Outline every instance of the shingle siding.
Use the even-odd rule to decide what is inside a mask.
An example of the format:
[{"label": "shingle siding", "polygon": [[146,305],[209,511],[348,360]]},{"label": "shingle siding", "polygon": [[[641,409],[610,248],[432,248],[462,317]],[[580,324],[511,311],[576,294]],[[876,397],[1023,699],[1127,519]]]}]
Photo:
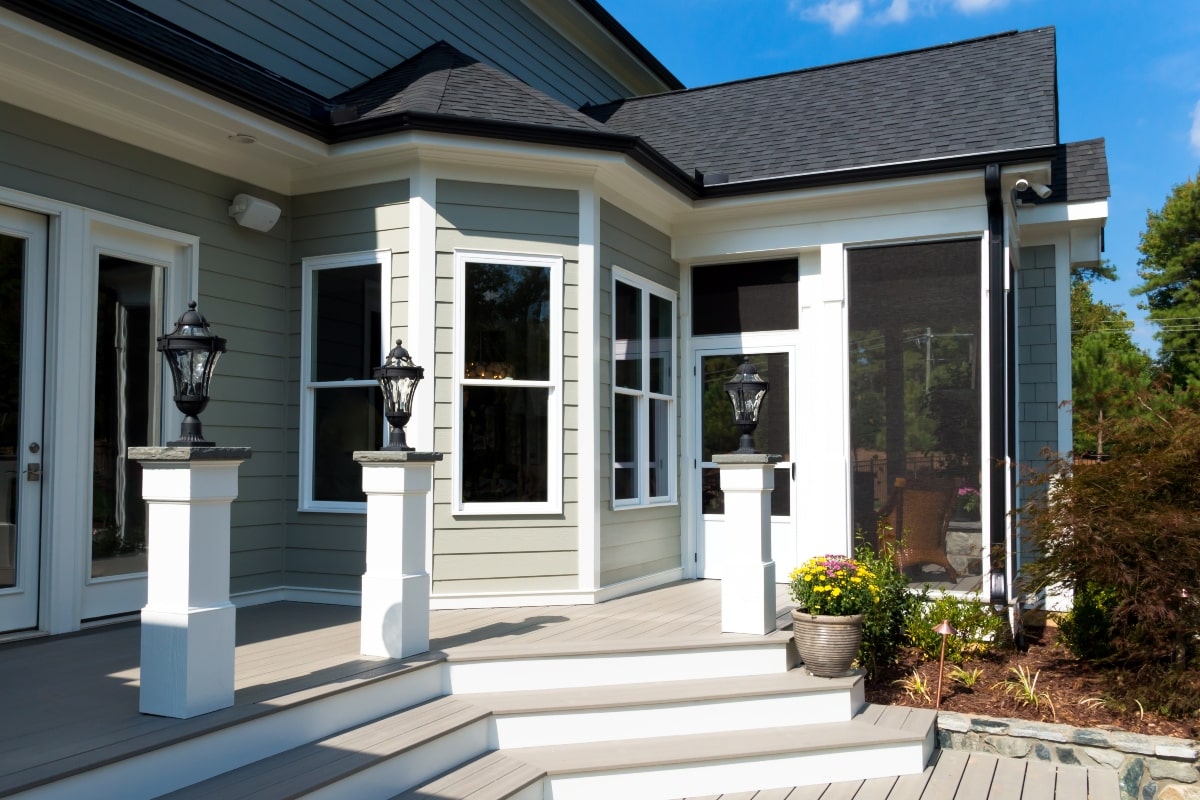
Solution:
[{"label": "shingle siding", "polygon": [[1043,450],[1058,448],[1058,335],[1056,320],[1056,282],[1055,249],[1052,245],[1022,249],[1017,281],[1020,310],[1018,330],[1019,412],[1019,458],[1023,466],[1039,468],[1045,464]]}]

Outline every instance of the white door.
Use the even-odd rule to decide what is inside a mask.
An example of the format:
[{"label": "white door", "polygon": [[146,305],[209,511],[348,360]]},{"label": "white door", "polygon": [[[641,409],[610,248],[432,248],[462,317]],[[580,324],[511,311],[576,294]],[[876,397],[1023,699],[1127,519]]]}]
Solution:
[{"label": "white door", "polygon": [[740,523],[726,518],[717,465],[711,459],[714,454],[735,451],[740,433],[733,425],[732,407],[723,386],[747,356],[770,386],[762,407],[758,426],[753,435],[757,452],[777,454],[783,458],[774,469],[775,487],[771,497],[771,542],[777,582],[786,582],[788,574],[796,562],[797,542],[795,469],[792,460],[796,447],[794,399],[797,395],[794,371],[794,347],[789,343],[774,344],[764,341],[749,345],[743,339],[726,347],[706,340],[704,349],[696,349],[695,375],[699,425],[698,458],[693,483],[701,507],[698,514],[699,577],[720,579],[724,536],[737,535]]},{"label": "white door", "polygon": [[38,622],[42,439],[45,296],[47,260],[47,222],[44,216],[0,205],[0,632],[35,628]]}]

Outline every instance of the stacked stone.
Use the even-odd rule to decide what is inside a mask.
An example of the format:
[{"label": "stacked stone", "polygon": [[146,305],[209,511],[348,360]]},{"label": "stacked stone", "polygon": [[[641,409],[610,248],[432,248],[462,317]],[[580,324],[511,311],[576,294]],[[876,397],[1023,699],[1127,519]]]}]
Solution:
[{"label": "stacked stone", "polygon": [[1112,769],[1116,771],[1123,800],[1145,800],[1200,797],[1200,768],[1200,747],[1197,742],[1170,737],[1141,735],[1117,730],[1081,729],[1066,725],[940,712],[938,720],[938,739],[940,748],[989,753],[1012,758],[1036,760],[1061,764]]}]

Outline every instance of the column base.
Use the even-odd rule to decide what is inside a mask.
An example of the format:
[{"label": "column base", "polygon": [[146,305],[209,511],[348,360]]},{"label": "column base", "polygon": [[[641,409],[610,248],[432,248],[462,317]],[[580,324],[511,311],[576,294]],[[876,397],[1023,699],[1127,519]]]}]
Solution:
[{"label": "column base", "polygon": [[776,631],[776,615],[775,563],[770,561],[748,567],[741,565],[727,565],[725,574],[721,581],[722,632],[763,635]]},{"label": "column base", "polygon": [[176,611],[145,607],[141,613],[141,679],[139,709],[142,713],[175,718],[189,718],[234,705],[234,660],[236,608],[227,604],[222,606]]},{"label": "column base", "polygon": [[365,574],[362,579],[362,599],[360,649],[361,655],[400,658],[429,652],[430,625],[430,602],[431,580],[427,573],[410,575],[380,576]]}]

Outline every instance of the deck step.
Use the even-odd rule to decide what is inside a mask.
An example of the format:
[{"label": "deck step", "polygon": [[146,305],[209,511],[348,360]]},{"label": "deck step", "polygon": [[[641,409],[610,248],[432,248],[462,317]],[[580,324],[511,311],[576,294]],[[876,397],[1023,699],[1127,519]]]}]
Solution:
[{"label": "deck step", "polygon": [[657,737],[626,738],[613,741],[504,748],[450,772],[433,781],[396,796],[395,800],[541,800],[608,800],[619,797],[649,800],[755,791],[798,784],[921,774],[933,751],[935,714],[931,711],[868,705],[850,721]]},{"label": "deck step", "polygon": [[492,712],[490,744],[497,749],[626,739],[632,730],[645,737],[788,726],[802,719],[806,724],[848,721],[864,706],[863,677],[859,675],[831,680],[816,678],[797,668],[786,673],[576,688],[463,695],[464,699]]},{"label": "deck step", "polygon": [[423,785],[394,796],[390,800],[480,800],[542,800],[544,793],[542,782],[545,772],[497,751],[493,751]]},{"label": "deck step", "polygon": [[338,733],[236,769],[164,796],[164,800],[198,800],[219,797],[223,800],[283,800],[326,797],[385,798],[442,773],[465,760],[486,751],[487,731],[484,721],[489,712],[450,697],[443,697]]},{"label": "deck step", "polygon": [[778,631],[763,637],[727,636],[706,641],[665,646],[639,641],[624,642],[605,640],[592,646],[573,644],[568,647],[552,644],[532,644],[518,657],[506,648],[475,648],[468,654],[456,654],[448,664],[449,688],[455,694],[466,694],[574,688],[712,678],[729,678],[789,672],[795,665],[795,653],[790,632]]}]

